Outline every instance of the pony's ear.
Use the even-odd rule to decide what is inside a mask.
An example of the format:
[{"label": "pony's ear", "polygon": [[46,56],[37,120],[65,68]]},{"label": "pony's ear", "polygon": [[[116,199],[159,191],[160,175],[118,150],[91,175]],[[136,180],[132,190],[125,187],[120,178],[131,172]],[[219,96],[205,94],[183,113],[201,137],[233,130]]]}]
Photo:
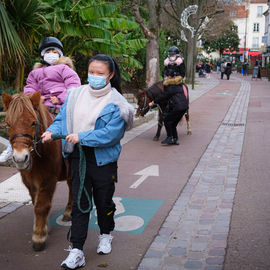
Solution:
[{"label": "pony's ear", "polygon": [[30,95],[30,99],[32,103],[34,108],[37,109],[39,108],[40,101],[41,95],[40,91],[35,92],[31,97]]},{"label": "pony's ear", "polygon": [[4,109],[4,111],[7,111],[10,103],[12,99],[12,96],[4,92],[2,94],[2,101]]}]

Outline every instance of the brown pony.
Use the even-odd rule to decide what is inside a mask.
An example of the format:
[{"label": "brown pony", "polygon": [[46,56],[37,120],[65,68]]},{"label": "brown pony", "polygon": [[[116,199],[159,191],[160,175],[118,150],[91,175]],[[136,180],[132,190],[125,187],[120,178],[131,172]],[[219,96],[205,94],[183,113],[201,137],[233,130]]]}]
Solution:
[{"label": "brown pony", "polygon": [[[137,103],[138,107],[136,112],[135,117],[142,117],[149,111],[150,107],[149,108],[149,103],[154,100],[154,98],[164,91],[163,81],[159,81],[150,87],[145,90],[139,90],[137,97]],[[158,119],[158,126],[156,134],[153,139],[154,141],[158,141],[160,136],[161,131],[163,124],[163,111],[165,110],[167,103],[165,102],[157,105],[159,110]],[[190,128],[189,115],[189,110],[185,113],[185,117],[187,124],[187,135],[191,135],[192,133]],[[187,92],[187,97],[189,101],[188,89],[187,85],[183,83],[183,88],[185,88]]]},{"label": "brown pony", "polygon": [[34,206],[34,223],[32,240],[34,251],[44,250],[47,237],[47,227],[48,215],[51,207],[51,203],[55,188],[58,180],[67,180],[69,188],[69,199],[65,211],[63,219],[65,222],[70,220],[72,206],[71,181],[67,163],[64,160],[62,156],[62,148],[60,140],[44,144],[40,143],[40,136],[52,122],[52,118],[44,105],[40,102],[40,93],[39,91],[30,96],[23,94],[16,94],[13,96],[3,93],[2,97],[4,108],[7,112],[5,121],[9,128],[9,137],[13,150],[13,160],[17,168],[20,172],[23,182],[28,189]]}]

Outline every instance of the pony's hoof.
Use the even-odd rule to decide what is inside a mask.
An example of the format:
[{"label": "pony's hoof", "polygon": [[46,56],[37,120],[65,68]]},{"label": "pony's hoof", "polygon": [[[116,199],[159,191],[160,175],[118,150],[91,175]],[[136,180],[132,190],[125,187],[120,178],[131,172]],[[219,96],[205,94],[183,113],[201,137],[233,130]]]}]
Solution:
[{"label": "pony's hoof", "polygon": [[62,220],[63,222],[67,222],[71,221],[71,215],[65,214],[67,215],[63,215]]},{"label": "pony's hoof", "polygon": [[192,135],[192,133],[193,132],[189,131],[188,130],[187,135]]},{"label": "pony's hoof", "polygon": [[46,246],[46,242],[41,243],[37,243],[33,242],[33,246],[32,244],[33,250],[38,252],[39,251],[43,251],[44,250]]},{"label": "pony's hoof", "polygon": [[153,141],[158,141],[159,139],[159,137],[155,136],[153,139]]}]

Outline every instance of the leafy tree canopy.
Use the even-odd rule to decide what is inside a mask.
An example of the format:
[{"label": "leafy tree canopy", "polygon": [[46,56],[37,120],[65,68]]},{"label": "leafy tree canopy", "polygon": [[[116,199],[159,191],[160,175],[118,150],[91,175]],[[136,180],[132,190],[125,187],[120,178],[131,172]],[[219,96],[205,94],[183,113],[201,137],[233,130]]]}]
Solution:
[{"label": "leafy tree canopy", "polygon": [[230,49],[230,51],[238,50],[239,45],[240,41],[238,35],[238,28],[235,24],[231,23],[227,24],[227,26],[221,33],[216,36],[206,31],[202,37],[203,45],[203,47],[208,53],[219,50],[221,55],[225,49]]}]

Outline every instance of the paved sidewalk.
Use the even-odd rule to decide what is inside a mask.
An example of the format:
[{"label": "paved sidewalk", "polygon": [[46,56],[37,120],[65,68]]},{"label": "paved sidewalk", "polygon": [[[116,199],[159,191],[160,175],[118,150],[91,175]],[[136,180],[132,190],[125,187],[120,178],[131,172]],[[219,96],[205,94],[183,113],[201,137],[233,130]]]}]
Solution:
[{"label": "paved sidewalk", "polygon": [[194,171],[169,214],[156,237],[139,265],[138,270],[172,270],[187,269],[222,270],[226,249],[234,197],[236,189],[237,180],[244,137],[247,113],[250,91],[250,83],[240,79],[234,78],[232,79],[241,80],[241,87],[223,121]]}]

